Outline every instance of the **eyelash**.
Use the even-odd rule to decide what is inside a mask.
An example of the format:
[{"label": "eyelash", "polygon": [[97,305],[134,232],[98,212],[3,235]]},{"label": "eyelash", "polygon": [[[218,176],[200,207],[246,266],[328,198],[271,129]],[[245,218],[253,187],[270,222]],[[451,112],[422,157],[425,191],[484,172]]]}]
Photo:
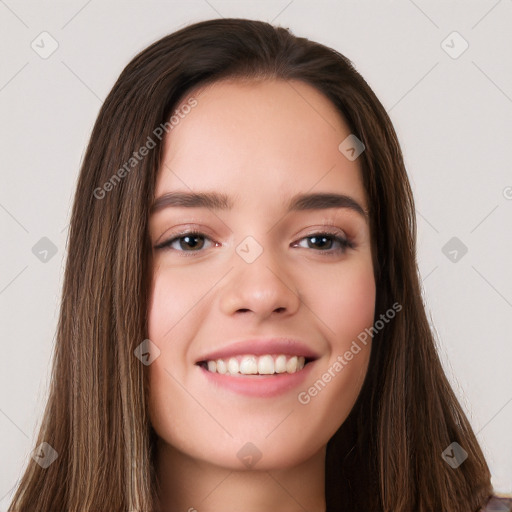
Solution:
[{"label": "eyelash", "polygon": [[[343,254],[349,249],[355,248],[355,244],[350,239],[342,237],[334,233],[326,231],[321,231],[310,234],[300,239],[299,242],[305,239],[314,238],[327,237],[333,241],[339,243],[340,247],[336,249],[320,250],[322,249],[311,249],[320,253],[326,253],[326,255],[334,255],[332,256]],[[208,236],[198,231],[183,231],[185,232],[178,233],[170,239],[159,244],[154,247],[155,250],[172,250],[183,253],[185,257],[193,256],[193,254],[202,252],[201,250],[197,251],[184,251],[170,248],[174,242],[186,237],[199,237],[211,240]]]}]

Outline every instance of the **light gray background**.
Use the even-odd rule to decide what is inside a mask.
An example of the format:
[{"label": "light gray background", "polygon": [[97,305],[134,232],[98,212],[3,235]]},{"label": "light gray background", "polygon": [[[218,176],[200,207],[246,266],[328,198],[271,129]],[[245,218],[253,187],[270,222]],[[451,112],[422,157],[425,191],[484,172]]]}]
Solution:
[{"label": "light gray background", "polygon": [[[154,41],[190,23],[218,17],[239,17],[266,20],[289,28],[295,33],[334,47],[353,61],[388,111],[398,133],[416,199],[418,228],[418,262],[423,281],[425,303],[440,340],[440,353],[448,375],[484,449],[497,491],[512,492],[512,338],[510,334],[512,311],[512,166],[512,0],[452,1],[401,0],[389,1],[225,1],[221,0],[121,2],[92,0],[51,2],[0,0],[1,66],[0,70],[1,156],[0,224],[1,228],[0,295],[2,353],[0,379],[0,510],[5,510],[32,449],[46,397],[66,251],[67,225],[79,168],[98,109],[124,67],[134,55]],[[50,33],[60,46],[48,59],[41,58],[30,46],[44,30]],[[44,236],[55,244],[59,252],[44,264],[32,252],[32,247]],[[441,250],[455,235],[469,250],[454,263]],[[452,31],[457,31],[470,46],[457,58],[449,56],[463,47]]]}]

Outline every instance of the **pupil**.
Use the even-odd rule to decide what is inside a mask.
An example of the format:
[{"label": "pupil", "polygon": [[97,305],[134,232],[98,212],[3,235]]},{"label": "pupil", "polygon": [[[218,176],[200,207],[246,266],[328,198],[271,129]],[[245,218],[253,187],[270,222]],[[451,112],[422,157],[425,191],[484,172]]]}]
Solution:
[{"label": "pupil", "polygon": [[326,240],[328,240],[328,238],[324,236],[320,237],[313,237],[311,238],[312,242],[314,245],[318,243],[319,240],[325,243]]},{"label": "pupil", "polygon": [[[197,246],[199,244],[192,242],[196,239],[201,237],[197,236],[187,236],[183,237],[183,240],[185,240],[185,243],[190,246],[193,247]],[[191,242],[190,242],[191,240],[193,241]],[[199,245],[201,245],[200,242]]]}]

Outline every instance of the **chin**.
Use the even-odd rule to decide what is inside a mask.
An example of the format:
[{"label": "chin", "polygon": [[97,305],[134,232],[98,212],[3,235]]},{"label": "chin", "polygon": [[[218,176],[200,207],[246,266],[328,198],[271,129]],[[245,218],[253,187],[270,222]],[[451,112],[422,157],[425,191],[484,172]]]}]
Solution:
[{"label": "chin", "polygon": [[322,450],[323,446],[309,446],[308,450],[303,449],[303,442],[290,440],[285,447],[281,441],[278,445],[270,440],[263,442],[252,442],[235,439],[222,449],[211,450],[211,446],[200,451],[199,458],[204,462],[233,471],[260,471],[283,470],[296,467],[305,462],[317,453]]}]

